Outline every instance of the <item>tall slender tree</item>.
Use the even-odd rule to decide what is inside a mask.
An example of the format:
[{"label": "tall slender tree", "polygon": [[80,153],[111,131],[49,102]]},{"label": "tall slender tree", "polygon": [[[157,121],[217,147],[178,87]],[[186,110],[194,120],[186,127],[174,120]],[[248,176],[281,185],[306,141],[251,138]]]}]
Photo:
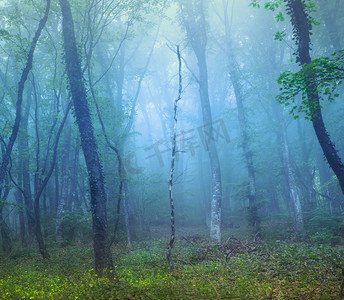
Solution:
[{"label": "tall slender tree", "polygon": [[205,12],[205,5],[206,1],[200,0],[195,1],[187,0],[183,0],[179,2],[180,4],[181,14],[184,27],[186,31],[188,40],[197,59],[199,74],[198,82],[203,121],[203,125],[210,125],[210,137],[207,142],[208,153],[210,162],[211,172],[211,188],[212,192],[211,199],[211,206],[210,235],[211,239],[218,242],[221,241],[221,209],[222,193],[221,172],[219,160],[215,142],[213,138],[212,117],[208,88],[208,75],[206,55],[207,38]]},{"label": "tall slender tree", "polygon": [[236,60],[235,60],[232,42],[229,14],[228,10],[229,6],[229,0],[223,0],[222,2],[224,11],[223,20],[225,28],[225,41],[226,45],[225,49],[228,62],[228,71],[233,88],[234,91],[238,114],[239,126],[242,140],[241,145],[243,150],[249,181],[248,191],[249,207],[249,222],[251,226],[253,226],[255,232],[259,232],[259,222],[257,205],[256,194],[256,173],[253,159],[253,155],[250,138],[248,133],[249,131],[245,107],[244,104],[244,94]]},{"label": "tall slender tree", "polygon": [[171,164],[169,180],[169,188],[170,210],[170,219],[171,233],[170,240],[168,245],[167,254],[167,260],[171,269],[174,267],[172,257],[171,259],[172,250],[174,245],[175,239],[175,213],[174,208],[173,187],[173,183],[175,163],[176,153],[176,143],[177,133],[178,111],[178,103],[181,99],[182,89],[181,63],[181,58],[179,46],[177,46],[178,68],[178,75],[179,81],[178,96],[174,102],[174,122],[172,142]]},{"label": "tall slender tree", "polygon": [[74,29],[74,23],[70,4],[68,0],[59,0],[63,18],[62,22],[66,68],[70,86],[70,90],[74,106],[75,115],[81,138],[81,144],[83,151],[88,172],[91,200],[91,206],[93,230],[93,241],[95,260],[95,268],[97,273],[101,276],[105,275],[104,271],[106,270],[106,274],[110,276],[110,272],[113,268],[113,265],[108,234],[108,230],[106,204],[106,194],[104,184],[104,177],[99,155],[88,105],[86,91],[83,80],[80,58],[77,50],[77,46]]}]

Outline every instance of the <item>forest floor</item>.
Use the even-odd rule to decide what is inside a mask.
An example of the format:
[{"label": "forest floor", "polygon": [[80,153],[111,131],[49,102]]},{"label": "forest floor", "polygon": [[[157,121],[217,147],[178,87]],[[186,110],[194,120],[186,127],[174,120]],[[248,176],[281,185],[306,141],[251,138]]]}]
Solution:
[{"label": "forest floor", "polygon": [[98,278],[93,271],[93,251],[91,246],[74,245],[63,248],[50,248],[51,259],[43,260],[35,250],[22,249],[14,251],[11,256],[0,260],[0,299],[7,299],[210,299],[342,299],[344,283],[344,250],[342,246],[333,247],[326,245],[312,245],[305,243],[276,241],[268,243],[259,243],[233,238],[229,238],[220,245],[213,245],[200,236],[179,237],[173,250],[174,270],[170,270],[166,261],[166,239],[134,243],[131,250],[119,243],[113,249],[113,256],[115,264],[114,275],[115,279]]}]

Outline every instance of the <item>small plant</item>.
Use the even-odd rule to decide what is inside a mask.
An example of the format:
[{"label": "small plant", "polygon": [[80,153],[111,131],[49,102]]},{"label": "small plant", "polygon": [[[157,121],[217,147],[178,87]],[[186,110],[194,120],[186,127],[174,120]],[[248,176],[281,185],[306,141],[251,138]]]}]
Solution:
[{"label": "small plant", "polygon": [[174,251],[175,269],[171,271],[166,262],[165,253],[166,241],[157,241],[133,243],[133,249],[129,251],[120,245],[114,249],[116,258],[113,272],[116,280],[112,281],[97,276],[93,268],[93,248],[70,246],[50,249],[51,260],[43,260],[35,251],[27,250],[19,251],[11,258],[5,258],[0,261],[0,299],[165,299],[265,299],[269,297],[273,299],[338,299],[343,286],[342,265],[344,258],[344,248],[340,246],[335,248],[328,245],[311,246],[305,243],[272,242],[255,246],[255,251],[238,250],[239,246],[246,245],[246,241],[230,238],[227,244],[237,252],[226,260],[222,253],[222,246],[210,248],[205,239],[177,241]]}]

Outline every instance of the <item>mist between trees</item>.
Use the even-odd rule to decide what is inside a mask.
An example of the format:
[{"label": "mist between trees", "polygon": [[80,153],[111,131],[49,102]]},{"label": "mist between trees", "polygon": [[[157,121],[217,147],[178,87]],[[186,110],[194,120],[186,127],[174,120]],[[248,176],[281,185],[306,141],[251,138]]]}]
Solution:
[{"label": "mist between trees", "polygon": [[220,245],[231,236],[260,240],[289,240],[342,245],[344,236],[343,200],[344,182],[343,98],[344,54],[342,48],[344,33],[343,1],[303,1],[165,0],[100,0],[19,1],[3,0],[0,4],[0,138],[1,142],[0,191],[0,220],[2,256],[8,256],[21,247],[37,247],[44,258],[50,258],[49,247],[83,244],[93,244],[96,273],[112,277],[113,264],[112,251],[121,242],[132,248],[135,242],[160,238],[168,239],[172,219],[173,242],[169,244],[172,257],[174,240],[195,232],[215,245]]}]

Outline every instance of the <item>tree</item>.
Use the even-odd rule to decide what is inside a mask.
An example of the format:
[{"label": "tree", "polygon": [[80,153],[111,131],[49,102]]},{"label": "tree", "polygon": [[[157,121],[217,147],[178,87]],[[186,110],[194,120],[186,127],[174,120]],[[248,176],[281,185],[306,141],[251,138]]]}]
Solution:
[{"label": "tree", "polygon": [[[312,123],[316,135],[323,152],[331,168],[334,172],[339,182],[342,191],[344,194],[344,165],[330,136],[323,121],[322,110],[320,102],[319,88],[317,80],[316,74],[312,65],[312,60],[310,54],[310,46],[311,40],[310,38],[312,26],[312,20],[307,11],[305,2],[301,0],[286,0],[287,12],[290,16],[293,29],[294,39],[297,46],[296,56],[297,60],[301,67],[300,73],[302,77],[302,84],[304,88],[302,97],[308,116]],[[287,93],[281,96],[282,102],[286,101],[283,96],[290,97],[290,88],[294,94],[295,90],[291,88],[299,81],[290,81],[288,77],[289,73],[285,73],[280,76],[279,81],[283,85]]]},{"label": "tree", "polygon": [[219,242],[221,241],[221,209],[222,193],[221,172],[220,165],[215,142],[213,138],[212,117],[208,89],[208,74],[206,56],[207,35],[206,31],[205,8],[205,1],[201,0],[193,1],[187,0],[185,1],[180,1],[180,6],[182,19],[187,35],[188,40],[196,56],[198,65],[199,75],[198,81],[203,121],[203,125],[210,125],[211,128],[210,137],[207,144],[211,170],[211,188],[212,192],[211,199],[211,213],[210,236],[212,240]]},{"label": "tree", "polygon": [[174,102],[174,121],[173,134],[172,143],[171,164],[169,182],[168,186],[169,186],[170,211],[171,216],[170,221],[171,219],[171,233],[170,240],[168,245],[167,254],[167,260],[171,269],[173,269],[173,262],[171,256],[172,251],[175,240],[175,214],[174,210],[173,187],[173,183],[175,163],[176,151],[177,124],[178,120],[177,116],[178,108],[178,103],[181,99],[182,89],[181,63],[181,58],[179,46],[177,46],[178,68],[178,75],[179,81],[178,96]]},{"label": "tree", "polygon": [[96,271],[100,276],[104,275],[105,270],[109,273],[113,267],[110,245],[108,237],[108,230],[106,204],[106,194],[104,184],[104,177],[102,167],[99,156],[90,114],[87,101],[86,90],[83,82],[81,65],[77,49],[73,19],[70,4],[68,0],[59,0],[63,19],[62,23],[63,29],[63,36],[67,74],[70,86],[70,90],[74,106],[75,115],[81,139],[81,144],[83,151],[88,173],[91,198],[91,205],[93,236],[93,241],[95,260],[95,267]]}]

